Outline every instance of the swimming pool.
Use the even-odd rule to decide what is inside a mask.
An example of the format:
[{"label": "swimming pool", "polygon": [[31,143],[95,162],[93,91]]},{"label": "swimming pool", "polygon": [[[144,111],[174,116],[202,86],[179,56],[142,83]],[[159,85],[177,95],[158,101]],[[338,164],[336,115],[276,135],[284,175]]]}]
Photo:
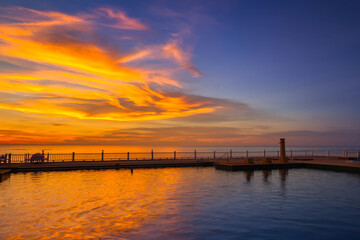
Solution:
[{"label": "swimming pool", "polygon": [[230,172],[215,170],[212,166],[202,168],[179,168],[135,169],[132,175],[131,170],[117,170],[46,172],[22,173],[12,174],[10,178],[0,183],[0,239],[13,239],[17,238],[34,239],[44,238],[95,239],[246,239],[349,239],[360,234],[360,175],[316,170],[302,169],[244,172]]}]

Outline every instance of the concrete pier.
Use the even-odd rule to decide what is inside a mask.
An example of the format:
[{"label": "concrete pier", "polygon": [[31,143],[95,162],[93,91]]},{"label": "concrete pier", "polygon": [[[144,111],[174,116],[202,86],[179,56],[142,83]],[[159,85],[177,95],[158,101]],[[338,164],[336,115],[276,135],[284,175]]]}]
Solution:
[{"label": "concrete pier", "polygon": [[264,163],[262,159],[258,159],[253,162],[255,163],[249,164],[240,160],[228,162],[218,162],[214,163],[215,167],[220,170],[235,171],[249,171],[260,170],[283,169],[289,169],[300,168],[315,169],[336,171],[343,172],[356,173],[360,173],[360,163],[351,161],[347,159],[332,158],[322,157],[314,157],[311,159],[291,159],[284,163],[278,161],[274,161],[271,163]]},{"label": "concrete pier", "polygon": [[0,164],[0,176],[6,176],[11,172],[54,171],[80,170],[95,169],[111,169],[130,168],[128,169],[141,168],[184,167],[192,167],[213,166],[217,169],[231,171],[244,171],[263,170],[282,169],[303,168],[318,169],[347,172],[360,173],[360,161],[351,161],[348,159],[333,157],[314,157],[307,159],[303,159],[293,158],[284,163],[280,162],[278,158],[263,158],[243,158],[221,159],[201,160],[203,159],[174,159],[152,160],[132,160],[110,161],[100,161],[56,162],[34,163],[22,163]]},{"label": "concrete pier", "polygon": [[0,165],[0,170],[3,168],[9,169],[13,172],[23,172],[46,171],[56,171],[79,170],[102,169],[139,168],[148,168],[171,167],[183,167],[206,166],[211,166],[214,164],[212,162],[203,160],[190,159],[164,160],[132,160],[110,161],[95,161],[71,162],[73,161],[65,162],[47,162],[39,164],[29,163],[22,163],[12,164]]}]

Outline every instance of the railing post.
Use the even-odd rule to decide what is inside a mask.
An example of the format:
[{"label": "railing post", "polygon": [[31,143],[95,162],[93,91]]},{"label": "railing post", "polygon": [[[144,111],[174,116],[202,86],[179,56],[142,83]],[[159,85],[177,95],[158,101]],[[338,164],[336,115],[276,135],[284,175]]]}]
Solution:
[{"label": "railing post", "polygon": [[263,152],[263,156],[265,159],[266,155],[266,150],[264,148]]},{"label": "railing post", "polygon": [[194,152],[194,158],[196,161],[196,149]]},{"label": "railing post", "polygon": [[72,160],[74,163],[75,159],[75,152],[73,152],[72,155]]},{"label": "railing post", "polygon": [[327,150],[327,156],[330,157],[330,152],[331,151]]},{"label": "railing post", "polygon": [[47,155],[47,162],[49,162],[49,152]]},{"label": "railing post", "polygon": [[314,153],[312,149],[311,151],[311,157],[315,156],[314,155]]},{"label": "railing post", "polygon": [[248,158],[248,149],[246,152],[246,158]]},{"label": "railing post", "polygon": [[357,158],[360,158],[360,153],[358,148],[357,151]]},{"label": "railing post", "polygon": [[104,161],[104,150],[102,150],[101,157],[101,161]]},{"label": "railing post", "polygon": [[347,150],[345,148],[344,153],[344,158],[347,158]]},{"label": "railing post", "polygon": [[151,160],[154,160],[153,149],[151,151]]},{"label": "railing post", "polygon": [[277,150],[277,157],[280,157],[279,150]]},{"label": "railing post", "polygon": [[214,155],[213,158],[216,159],[216,151],[214,151]]},{"label": "railing post", "polygon": [[232,150],[230,148],[230,158],[232,158]]},{"label": "railing post", "polygon": [[11,164],[11,158],[12,154],[10,153],[9,152],[8,159],[8,163]]},{"label": "railing post", "polygon": [[176,151],[174,151],[174,160],[176,160]]},{"label": "railing post", "polygon": [[293,150],[291,148],[290,153],[292,159],[293,157]]},{"label": "railing post", "polygon": [[131,153],[127,152],[127,160],[131,159],[129,158],[130,154]]}]

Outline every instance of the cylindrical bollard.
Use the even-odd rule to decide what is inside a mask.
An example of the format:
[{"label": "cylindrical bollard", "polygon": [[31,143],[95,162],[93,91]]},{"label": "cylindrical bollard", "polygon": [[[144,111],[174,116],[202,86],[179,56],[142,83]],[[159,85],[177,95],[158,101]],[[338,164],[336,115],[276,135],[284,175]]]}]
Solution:
[{"label": "cylindrical bollard", "polygon": [[153,149],[151,151],[151,160],[154,160],[154,156]]},{"label": "cylindrical bollard", "polygon": [[285,144],[285,140],[286,139],[282,138],[280,140],[280,155],[279,162],[285,163],[286,161],[287,163],[286,155]]},{"label": "cylindrical bollard", "polygon": [[129,157],[130,153],[128,151],[127,153],[127,160],[129,160]]},{"label": "cylindrical bollard", "polygon": [[73,152],[72,155],[72,160],[74,163],[75,159],[75,152]]},{"label": "cylindrical bollard", "polygon": [[104,150],[102,150],[101,157],[101,161],[104,161]]},{"label": "cylindrical bollard", "polygon": [[266,155],[266,150],[264,148],[263,152],[263,156],[265,159]]}]

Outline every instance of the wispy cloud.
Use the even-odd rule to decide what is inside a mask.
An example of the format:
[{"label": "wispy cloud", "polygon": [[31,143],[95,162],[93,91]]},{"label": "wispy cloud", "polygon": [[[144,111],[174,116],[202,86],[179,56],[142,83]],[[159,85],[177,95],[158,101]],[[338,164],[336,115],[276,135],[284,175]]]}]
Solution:
[{"label": "wispy cloud", "polygon": [[[124,66],[125,63],[138,60],[152,53],[152,58],[164,59],[164,54],[152,50],[151,45],[138,53],[137,49],[132,53],[119,58],[122,54],[122,50],[110,46],[111,39],[99,41],[100,37],[97,32],[97,28],[102,25],[122,30],[146,30],[150,28],[137,19],[129,17],[122,11],[116,9],[102,8],[95,10],[95,15],[80,13],[73,15],[50,11],[39,11],[20,7],[0,8],[0,16],[3,20],[0,24],[0,36],[2,40],[0,44],[1,57],[15,65],[25,61],[35,64],[36,68],[30,70],[26,69],[14,72],[0,74],[0,91],[3,96],[0,103],[0,108],[16,110],[23,112],[82,119],[91,119],[120,121],[164,119],[216,111],[215,103],[211,106],[186,95],[171,96],[166,92],[171,88],[176,89],[181,88],[181,83],[171,78],[171,73],[164,69],[160,71]],[[172,43],[163,48],[181,65],[185,66],[190,60],[189,54],[182,51],[176,43]],[[103,18],[114,21],[107,22]]]},{"label": "wispy cloud", "polygon": [[186,52],[180,47],[180,43],[178,40],[172,39],[163,47],[163,51],[164,50],[166,55],[170,58],[172,58],[185,69],[192,73],[194,77],[199,77],[204,75],[194,66],[194,65],[191,61],[191,56],[190,52]]},{"label": "wispy cloud", "polygon": [[137,19],[128,17],[125,12],[122,11],[117,9],[107,8],[100,8],[95,11],[99,14],[97,15],[108,19],[113,21],[110,23],[104,23],[104,25],[110,27],[119,29],[134,30],[145,30],[149,29],[149,27]]}]

